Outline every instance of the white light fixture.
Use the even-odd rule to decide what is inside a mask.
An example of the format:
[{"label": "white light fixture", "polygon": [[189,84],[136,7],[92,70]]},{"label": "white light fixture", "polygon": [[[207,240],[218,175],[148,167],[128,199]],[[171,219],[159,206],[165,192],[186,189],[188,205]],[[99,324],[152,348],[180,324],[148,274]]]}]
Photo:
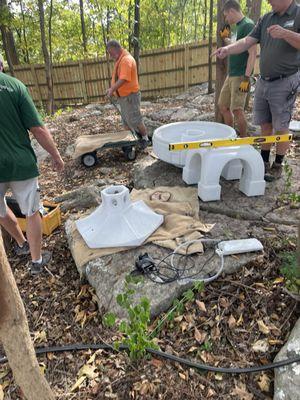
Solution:
[{"label": "white light fixture", "polygon": [[102,203],[93,213],[86,217],[76,221],[76,226],[81,235],[89,248],[126,247],[140,246],[163,222],[163,216],[152,211],[143,201],[131,202],[128,188],[122,185],[115,185],[107,188],[101,191]]}]

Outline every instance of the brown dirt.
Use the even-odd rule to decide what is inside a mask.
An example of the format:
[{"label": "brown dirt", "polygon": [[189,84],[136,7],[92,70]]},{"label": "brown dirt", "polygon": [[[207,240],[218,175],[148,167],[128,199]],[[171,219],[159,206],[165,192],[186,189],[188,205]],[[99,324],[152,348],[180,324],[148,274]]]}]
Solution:
[{"label": "brown dirt", "polygon": [[[271,363],[279,350],[285,342],[299,314],[296,302],[284,292],[280,271],[280,251],[295,251],[295,238],[288,240],[279,237],[275,242],[265,240],[265,253],[257,263],[249,265],[236,275],[228,276],[206,286],[204,291],[196,294],[194,299],[186,303],[183,312],[175,315],[175,319],[166,323],[158,336],[158,343],[162,350],[202,363],[217,366],[244,367]],[[184,399],[241,399],[248,400],[271,399],[273,392],[273,372],[237,375],[230,375],[200,372],[175,363],[154,358],[132,363],[125,353],[115,353],[99,350],[91,360],[92,351],[84,351],[69,353],[53,353],[39,357],[39,361],[57,397],[62,400],[79,399]],[[53,259],[47,273],[34,277],[29,276],[27,265],[28,260],[15,257],[9,252],[9,258],[26,310],[35,346],[45,346],[81,343],[111,342],[119,337],[119,332],[104,327],[98,311],[95,293],[89,285],[81,282],[68,247],[64,230],[62,225],[44,240],[44,247],[53,251]],[[99,166],[88,170],[66,156],[66,172],[61,178],[52,171],[50,161],[46,160],[41,169],[41,186],[44,198],[51,199],[62,193],[79,187],[100,178],[112,178],[118,183],[132,184],[132,163],[126,161],[121,150],[104,152]],[[70,115],[77,117],[87,110],[77,109],[48,121],[48,126],[54,130],[54,135],[63,156],[67,147],[80,135],[112,131],[119,128],[119,118],[114,111],[107,111],[103,117],[91,117],[84,120],[70,121]],[[0,380],[6,399],[23,399],[22,395],[13,380],[8,364],[1,364],[0,369]],[[78,389],[70,390],[79,378],[79,369],[87,364],[85,378]],[[252,345],[262,339],[270,348],[265,352],[254,352]],[[153,110],[161,110],[161,104],[153,104]],[[170,102],[170,107],[181,106],[180,102]],[[64,221],[69,214],[63,214]],[[153,328],[158,321],[152,321]]]}]

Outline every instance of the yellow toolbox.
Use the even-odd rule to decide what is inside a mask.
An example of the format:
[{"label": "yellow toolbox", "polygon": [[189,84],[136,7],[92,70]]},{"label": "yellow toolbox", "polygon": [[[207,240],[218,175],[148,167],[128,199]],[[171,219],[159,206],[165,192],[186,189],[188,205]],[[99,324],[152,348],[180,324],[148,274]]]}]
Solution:
[{"label": "yellow toolbox", "polygon": [[[46,235],[50,235],[61,223],[61,217],[60,208],[57,204],[44,200],[43,205],[44,216],[41,212],[42,224],[42,232]],[[15,199],[11,198],[6,198],[7,205],[12,209],[17,218],[19,225],[23,232],[26,232],[26,217],[22,214],[18,204]]]}]

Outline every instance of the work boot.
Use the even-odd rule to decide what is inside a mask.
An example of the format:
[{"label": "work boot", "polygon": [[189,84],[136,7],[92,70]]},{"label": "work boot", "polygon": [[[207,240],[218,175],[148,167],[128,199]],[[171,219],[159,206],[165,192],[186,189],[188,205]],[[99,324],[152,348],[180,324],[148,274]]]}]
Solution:
[{"label": "work boot", "polygon": [[147,147],[151,145],[151,143],[147,136],[146,137],[142,137],[139,141],[139,145],[143,150],[147,148]]},{"label": "work boot", "polygon": [[282,164],[279,164],[275,162],[272,165],[271,169],[265,175],[265,177],[264,177],[267,182],[271,182],[276,180],[280,178],[282,175],[283,168]]},{"label": "work boot", "polygon": [[52,257],[52,253],[48,251],[46,251],[42,253],[42,259],[41,263],[33,262],[31,262],[29,267],[31,275],[36,275],[42,272],[43,272],[44,266],[45,266],[51,261]]},{"label": "work boot", "polygon": [[20,256],[27,255],[31,254],[30,253],[29,245],[27,241],[25,241],[22,247],[17,244],[19,243],[15,243],[13,248],[15,255]]}]

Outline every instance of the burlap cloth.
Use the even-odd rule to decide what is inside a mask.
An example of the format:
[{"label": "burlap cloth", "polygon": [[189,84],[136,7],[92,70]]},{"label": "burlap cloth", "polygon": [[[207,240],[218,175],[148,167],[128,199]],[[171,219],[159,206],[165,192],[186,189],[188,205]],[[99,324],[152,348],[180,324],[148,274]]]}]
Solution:
[{"label": "burlap cloth", "polygon": [[84,135],[77,138],[75,144],[75,149],[73,155],[74,159],[86,153],[92,152],[102,147],[108,143],[114,143],[122,141],[134,141],[136,140],[131,132],[132,131],[124,131],[120,132],[106,134],[92,135]]},{"label": "burlap cloth", "polygon": [[[186,241],[201,238],[203,233],[209,232],[213,226],[212,224],[204,224],[199,219],[199,208],[197,192],[197,188],[167,187],[159,187],[151,189],[137,190],[133,189],[130,195],[132,201],[142,200],[156,212],[164,215],[164,222],[144,243],[153,243],[166,248],[174,250],[178,245]],[[87,262],[106,255],[112,254],[130,249],[127,247],[91,249],[85,243],[73,222],[70,229],[70,235],[73,239],[70,244],[73,257],[78,268],[83,267]],[[188,254],[199,252],[203,252],[203,248],[201,242],[188,247]]]}]

